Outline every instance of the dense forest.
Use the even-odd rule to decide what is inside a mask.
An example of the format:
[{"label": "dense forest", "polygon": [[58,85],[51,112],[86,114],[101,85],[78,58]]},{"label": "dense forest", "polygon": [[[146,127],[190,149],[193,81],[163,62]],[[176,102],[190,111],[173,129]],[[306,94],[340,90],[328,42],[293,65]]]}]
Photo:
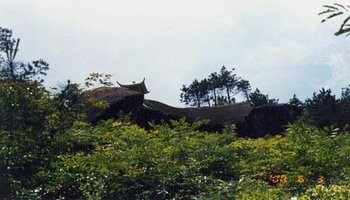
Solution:
[{"label": "dense forest", "polygon": [[[27,63],[16,60],[20,47],[20,40],[14,37],[12,30],[0,27],[0,199],[7,199],[252,199],[288,199],[295,198],[308,200],[315,199],[350,199],[350,136],[349,132],[350,112],[350,86],[344,86],[340,97],[336,97],[330,89],[322,88],[305,101],[301,101],[293,94],[288,104],[301,108],[304,114],[293,124],[288,125],[286,130],[275,136],[267,136],[255,139],[237,136],[234,124],[227,124],[221,132],[205,132],[198,129],[206,121],[197,121],[189,124],[185,119],[175,120],[160,124],[150,123],[150,129],[145,129],[133,123],[128,115],[122,116],[117,120],[102,120],[95,124],[91,124],[86,121],[88,106],[101,107],[108,107],[108,103],[98,101],[92,97],[92,88],[102,86],[111,87],[110,75],[93,73],[87,78],[85,83],[73,83],[68,80],[66,84],[55,89],[45,88],[45,76],[49,69],[49,64],[41,59]],[[260,106],[279,103],[277,99],[273,99],[256,88],[253,92],[249,82],[235,74],[234,69],[230,70],[223,66],[218,72],[214,72],[202,80],[195,79],[190,85],[181,87],[181,101],[190,106],[219,106],[237,103],[236,96],[241,95],[244,101],[252,102],[256,106]],[[349,8],[339,4],[325,6],[326,10],[320,15],[329,14],[328,19],[345,14]],[[350,32],[346,25],[350,18],[346,18],[337,35]]]}]

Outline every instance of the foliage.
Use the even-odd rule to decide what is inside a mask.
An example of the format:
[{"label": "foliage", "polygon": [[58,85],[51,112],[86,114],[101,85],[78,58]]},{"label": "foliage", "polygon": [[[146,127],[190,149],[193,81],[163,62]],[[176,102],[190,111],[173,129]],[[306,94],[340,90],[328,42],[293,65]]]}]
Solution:
[{"label": "foliage", "polygon": [[[152,125],[152,130],[146,130],[126,121],[105,121],[93,126],[75,120],[74,124],[63,132],[53,129],[58,123],[57,112],[48,104],[48,108],[53,109],[52,113],[46,117],[44,128],[35,134],[24,128],[22,132],[17,132],[14,138],[9,131],[1,131],[1,175],[6,175],[18,199],[121,199],[270,199],[289,199],[293,196],[310,195],[310,191],[317,191],[317,195],[323,195],[321,190],[312,189],[318,184],[344,185],[350,182],[350,161],[348,156],[350,152],[350,138],[348,133],[339,133],[331,129],[321,129],[303,124],[289,126],[284,136],[280,135],[256,139],[238,138],[234,133],[235,127],[228,124],[222,134],[196,131],[203,122],[189,124],[183,119],[162,125]],[[324,179],[322,183],[318,182],[321,175]],[[67,110],[66,106],[60,110]]]},{"label": "foliage", "polygon": [[263,181],[255,181],[250,179],[242,178],[239,183],[236,198],[242,200],[259,200],[263,199],[270,200],[270,199],[277,200],[290,200],[291,196],[291,195],[284,191],[279,187],[273,186]]},{"label": "foliage", "polygon": [[350,121],[350,111],[349,113],[350,107],[350,86],[349,86],[342,89],[342,93],[340,99],[338,100],[337,117],[337,126],[344,129],[348,129],[348,128]]},{"label": "foliage", "polygon": [[210,74],[209,77],[202,80],[195,79],[189,86],[184,85],[181,89],[182,92],[179,99],[187,105],[202,107],[203,103],[207,103],[209,107],[213,105],[216,106],[221,105],[232,104],[236,101],[234,96],[240,93],[248,100],[251,88],[249,82],[237,76],[234,72],[234,68],[231,70],[227,70],[225,66],[223,66],[218,73],[216,72]]},{"label": "foliage", "polygon": [[346,185],[330,185],[328,186],[318,185],[316,186],[308,189],[304,195],[300,197],[300,199],[305,200],[316,200],[320,199],[325,200],[331,200],[335,199],[340,200],[348,200],[350,197],[350,186]]},{"label": "foliage", "polygon": [[82,140],[79,136],[71,135],[69,130],[73,127],[76,127],[84,117],[85,111],[83,100],[83,93],[77,84],[68,83],[62,90],[55,94],[50,94],[39,82],[33,81],[24,81],[2,80],[0,86],[0,176],[2,180],[0,183],[0,188],[7,187],[6,195],[16,199],[39,198],[35,191],[41,191],[41,184],[39,179],[35,178],[39,170],[43,168],[48,169],[50,163],[56,160],[58,155],[82,150],[87,151],[93,146],[88,140]]},{"label": "foliage", "polygon": [[234,92],[234,93],[236,92],[235,90],[237,87],[239,79],[238,79],[237,75],[232,72],[236,69],[233,68],[232,70],[227,70],[225,66],[221,66],[223,67],[220,70],[219,75],[222,87],[223,87],[223,89],[226,93],[226,99],[228,104],[234,103],[235,102],[234,98],[231,97],[231,93]]},{"label": "foliage", "polygon": [[52,169],[48,172],[44,170],[39,173],[46,185],[43,189],[43,195],[47,198],[58,198],[63,197],[67,198],[102,199],[154,199],[187,198],[209,190],[219,182],[232,181],[237,178],[234,165],[235,155],[229,145],[234,139],[231,134],[211,134],[203,132],[194,131],[194,127],[190,126],[183,121],[179,123],[174,121],[171,129],[167,126],[156,126],[154,130],[148,132],[134,125],[122,123],[118,121],[106,121],[94,127],[84,129],[74,130],[75,134],[85,137],[94,138],[95,150],[90,153],[79,152],[74,154],[63,155],[51,165]]},{"label": "foliage", "polygon": [[350,161],[348,157],[350,141],[350,137],[347,133],[343,134],[337,133],[330,129],[322,129],[302,124],[298,124],[289,127],[286,132],[286,136],[278,136],[255,139],[238,139],[232,144],[238,157],[238,170],[242,176],[255,180],[264,181],[279,187],[284,191],[293,194],[301,194],[307,187],[312,187],[317,184],[342,184],[349,183],[349,168]]},{"label": "foliage", "polygon": [[191,85],[187,87],[184,84],[181,90],[182,92],[180,96],[181,98],[181,102],[183,102],[187,105],[195,106],[200,107],[203,100],[203,96],[202,86],[203,84],[196,79],[195,79]]},{"label": "foliage", "polygon": [[[9,181],[11,185],[19,195],[26,192],[21,188],[29,188],[37,182],[33,177],[36,173],[39,167],[43,167],[48,165],[50,161],[54,158],[55,152],[59,151],[62,147],[55,143],[56,137],[56,125],[60,123],[64,123],[64,119],[57,122],[57,111],[51,101],[45,89],[37,82],[1,81],[0,88],[0,147],[0,176]],[[64,138],[67,142],[68,136]]]},{"label": "foliage", "polygon": [[56,115],[57,119],[60,123],[55,125],[55,129],[59,131],[64,132],[71,127],[72,127],[75,122],[85,119],[86,112],[85,109],[86,103],[83,99],[88,99],[87,95],[83,91],[79,84],[72,83],[68,80],[66,85],[62,86],[59,92],[53,95],[51,100],[53,104],[58,111]]},{"label": "foliage", "polygon": [[214,105],[215,106],[219,105],[218,98],[219,97],[222,90],[220,76],[217,72],[216,72],[209,74],[208,81],[209,86],[208,88],[210,93],[212,94],[211,99],[213,101]]},{"label": "foliage", "polygon": [[332,95],[332,91],[330,89],[326,90],[323,88],[318,92],[320,93],[314,93],[312,99],[307,99],[306,102],[306,114],[305,112],[306,117],[310,123],[319,126],[329,126],[333,124],[335,124],[336,120],[337,102],[335,95]]},{"label": "foliage", "polygon": [[[58,144],[61,146],[70,147],[71,151],[50,151],[50,154],[39,154],[26,149],[21,153],[17,151],[9,151],[14,155],[20,155],[24,158],[31,154],[30,160],[45,160],[46,164],[42,163],[34,165],[40,169],[27,174],[31,181],[23,184],[24,177],[13,179],[12,184],[17,192],[17,198],[28,197],[42,199],[174,199],[289,199],[293,196],[309,196],[314,193],[320,196],[324,195],[317,185],[343,185],[350,182],[350,161],[348,156],[350,152],[350,136],[346,133],[341,134],[329,129],[322,129],[302,124],[293,125],[288,128],[284,136],[280,135],[256,139],[238,138],[233,133],[235,127],[228,124],[222,134],[196,131],[203,122],[189,124],[183,119],[178,121],[171,121],[169,125],[152,125],[152,129],[148,131],[126,121],[104,121],[95,126],[82,123],[76,124],[63,135],[53,137],[53,142],[49,146],[53,147]],[[10,144],[2,143],[7,149],[0,152],[1,157],[6,161]],[[18,158],[16,162],[10,167],[21,166]],[[2,133],[2,141],[9,141],[3,136],[7,133]],[[331,186],[328,190],[339,191]],[[78,145],[86,148],[76,149]],[[15,185],[19,179],[22,184]],[[23,166],[27,171],[29,166]],[[323,178],[319,183],[321,174]],[[29,143],[27,138],[24,142]]]},{"label": "foliage", "polygon": [[0,88],[0,128],[6,130],[14,132],[16,130],[25,130],[29,125],[32,130],[39,131],[43,129],[42,125],[45,121],[46,113],[50,111],[50,106],[48,100],[48,96],[45,90],[41,85],[36,82],[27,82],[1,81]]},{"label": "foliage", "polygon": [[109,80],[113,77],[112,76],[111,74],[93,73],[91,73],[88,75],[90,76],[85,79],[85,83],[86,88],[89,88],[97,85],[97,84],[105,86],[111,86],[114,84]]},{"label": "foliage", "polygon": [[238,82],[237,88],[238,86],[238,90],[240,90],[243,94],[247,101],[250,101],[250,97],[249,96],[251,91],[251,87],[249,81],[242,79]]},{"label": "foliage", "polygon": [[288,101],[288,104],[294,106],[301,108],[305,107],[304,106],[303,102],[297,98],[296,94],[294,94],[292,98]]},{"label": "foliage", "polygon": [[349,5],[344,5],[337,3],[332,4],[334,5],[324,5],[325,10],[319,13],[319,15],[327,15],[321,22],[323,23],[330,19],[340,16],[342,16],[346,15],[344,20],[339,29],[335,34],[337,36],[344,34],[346,34],[346,36],[349,36],[350,32],[350,27],[349,29],[350,23],[349,25],[350,15],[347,13],[349,13],[350,7]]},{"label": "foliage", "polygon": [[0,80],[10,80],[23,81],[36,80],[43,83],[43,79],[39,77],[43,75],[46,76],[46,72],[49,68],[48,63],[40,59],[27,64],[20,62],[16,61],[15,59],[19,50],[20,39],[14,39],[12,36],[12,30],[0,27]]},{"label": "foliage", "polygon": [[322,88],[318,93],[314,93],[312,98],[307,99],[305,105],[305,111],[301,120],[304,122],[320,127],[326,126],[330,127],[331,126],[343,129],[347,129],[348,125],[350,121],[350,116],[349,112],[350,108],[349,87],[345,87],[342,91],[342,94],[340,98],[336,98],[336,96],[332,94],[332,90]]},{"label": "foliage", "polygon": [[257,89],[253,92],[249,94],[249,98],[252,103],[256,106],[260,106],[265,105],[274,104],[278,103],[278,99],[269,99],[269,96],[266,94],[262,94],[258,88],[255,88]]}]

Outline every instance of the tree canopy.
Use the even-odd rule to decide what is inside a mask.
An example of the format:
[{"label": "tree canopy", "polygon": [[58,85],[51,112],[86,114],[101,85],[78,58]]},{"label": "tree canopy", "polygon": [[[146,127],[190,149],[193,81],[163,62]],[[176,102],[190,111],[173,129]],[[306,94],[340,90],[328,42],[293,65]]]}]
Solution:
[{"label": "tree canopy", "polygon": [[256,106],[260,106],[274,104],[278,103],[278,99],[270,99],[268,95],[266,94],[261,93],[259,89],[257,87],[256,90],[249,95],[249,98],[252,103]]},{"label": "tree canopy", "polygon": [[206,104],[209,106],[214,106],[232,104],[236,102],[236,98],[234,97],[238,94],[242,94],[245,100],[249,100],[249,96],[251,89],[249,81],[243,79],[235,74],[234,69],[229,70],[223,65],[219,71],[211,73],[208,77],[202,80],[195,79],[189,86],[184,85],[181,89],[180,101],[187,105],[200,107]]},{"label": "tree canopy", "polygon": [[49,68],[49,64],[41,59],[33,61],[29,63],[24,63],[16,60],[16,56],[18,55],[19,50],[20,38],[15,39],[13,36],[12,30],[5,28],[0,27],[0,80],[12,80],[21,81],[36,80],[43,83],[43,79],[39,77],[46,74],[46,72]]}]

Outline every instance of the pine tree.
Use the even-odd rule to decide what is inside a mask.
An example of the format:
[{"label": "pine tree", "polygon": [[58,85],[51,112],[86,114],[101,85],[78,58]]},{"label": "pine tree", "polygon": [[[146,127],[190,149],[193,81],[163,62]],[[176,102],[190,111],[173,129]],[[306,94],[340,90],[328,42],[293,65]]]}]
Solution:
[{"label": "pine tree", "polygon": [[40,59],[26,64],[15,60],[19,50],[20,38],[16,39],[12,37],[12,30],[0,27],[0,80],[8,80],[23,81],[36,80],[43,83],[43,79],[40,78],[41,75],[46,75],[46,72],[49,68],[48,63]]}]

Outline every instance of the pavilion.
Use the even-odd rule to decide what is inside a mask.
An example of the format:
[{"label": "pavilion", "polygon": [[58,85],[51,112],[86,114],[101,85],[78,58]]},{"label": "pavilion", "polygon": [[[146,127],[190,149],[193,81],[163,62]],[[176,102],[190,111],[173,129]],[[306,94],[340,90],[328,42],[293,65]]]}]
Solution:
[{"label": "pavilion", "polygon": [[149,92],[146,87],[145,84],[145,77],[142,82],[138,83],[133,82],[133,84],[127,85],[122,84],[117,81],[118,85],[123,88],[126,88],[132,91],[134,91],[144,94],[150,93]]}]

